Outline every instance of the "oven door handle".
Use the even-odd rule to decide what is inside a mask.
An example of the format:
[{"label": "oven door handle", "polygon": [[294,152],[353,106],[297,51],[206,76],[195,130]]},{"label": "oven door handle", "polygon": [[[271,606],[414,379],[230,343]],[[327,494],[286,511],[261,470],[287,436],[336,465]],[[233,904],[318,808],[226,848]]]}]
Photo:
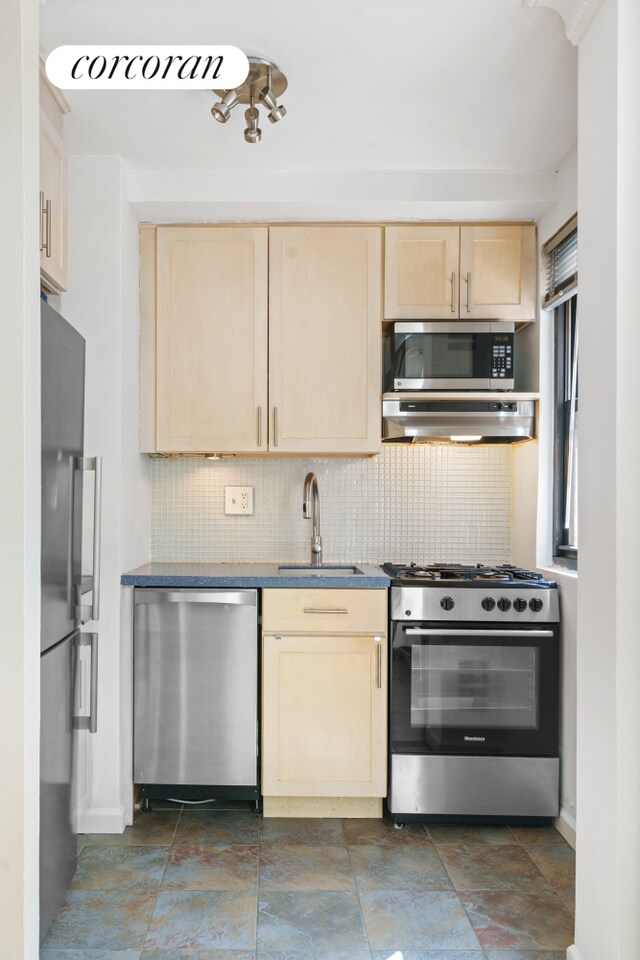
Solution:
[{"label": "oven door handle", "polygon": [[420,628],[408,628],[404,631],[406,636],[438,636],[451,637],[455,636],[476,637],[553,637],[553,631],[536,629],[526,630],[478,629],[448,629],[428,628],[424,629]]}]

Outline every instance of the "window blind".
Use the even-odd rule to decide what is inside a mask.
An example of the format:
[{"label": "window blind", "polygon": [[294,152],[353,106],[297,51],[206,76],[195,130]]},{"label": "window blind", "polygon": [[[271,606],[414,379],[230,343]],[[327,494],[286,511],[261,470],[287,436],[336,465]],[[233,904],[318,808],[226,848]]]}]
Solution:
[{"label": "window blind", "polygon": [[577,217],[574,217],[543,246],[543,254],[546,258],[547,272],[547,279],[546,290],[542,307],[547,308],[558,305],[569,298],[577,291],[578,279],[578,242]]}]

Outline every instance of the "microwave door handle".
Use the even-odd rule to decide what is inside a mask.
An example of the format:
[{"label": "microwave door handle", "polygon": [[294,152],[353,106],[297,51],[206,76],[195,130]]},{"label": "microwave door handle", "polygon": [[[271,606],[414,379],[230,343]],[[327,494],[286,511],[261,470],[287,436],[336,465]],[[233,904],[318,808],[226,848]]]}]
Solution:
[{"label": "microwave door handle", "polygon": [[432,636],[455,637],[459,636],[468,637],[521,637],[525,638],[548,637],[553,637],[553,630],[530,629],[516,630],[490,629],[449,629],[427,628],[408,628],[404,631],[406,636]]}]

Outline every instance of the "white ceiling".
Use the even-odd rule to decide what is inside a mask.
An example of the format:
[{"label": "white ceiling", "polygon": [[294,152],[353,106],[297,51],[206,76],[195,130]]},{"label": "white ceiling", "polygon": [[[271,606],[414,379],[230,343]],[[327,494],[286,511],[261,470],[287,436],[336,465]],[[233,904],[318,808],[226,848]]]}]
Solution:
[{"label": "white ceiling", "polygon": [[140,170],[257,171],[264,177],[271,171],[511,171],[517,173],[554,170],[576,144],[577,49],[568,42],[560,16],[547,9],[525,7],[520,0],[228,0],[48,0],[41,9],[41,44],[44,54],[59,45],[74,43],[229,43],[276,61],[289,78],[289,88],[282,100],[289,112],[284,120],[273,126],[263,117],[263,141],[256,146],[244,143],[242,107],[237,109],[224,127],[209,116],[214,97],[206,91],[134,92],[73,91],[66,94],[72,111],[65,121],[65,138],[72,155],[121,155],[130,167]]}]

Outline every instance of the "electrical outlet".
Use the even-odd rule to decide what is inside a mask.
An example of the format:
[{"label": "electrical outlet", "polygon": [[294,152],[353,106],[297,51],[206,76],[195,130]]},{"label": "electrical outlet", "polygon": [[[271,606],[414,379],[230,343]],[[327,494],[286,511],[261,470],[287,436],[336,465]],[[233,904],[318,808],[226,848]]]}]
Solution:
[{"label": "electrical outlet", "polygon": [[225,486],[225,515],[253,515],[253,486]]}]

